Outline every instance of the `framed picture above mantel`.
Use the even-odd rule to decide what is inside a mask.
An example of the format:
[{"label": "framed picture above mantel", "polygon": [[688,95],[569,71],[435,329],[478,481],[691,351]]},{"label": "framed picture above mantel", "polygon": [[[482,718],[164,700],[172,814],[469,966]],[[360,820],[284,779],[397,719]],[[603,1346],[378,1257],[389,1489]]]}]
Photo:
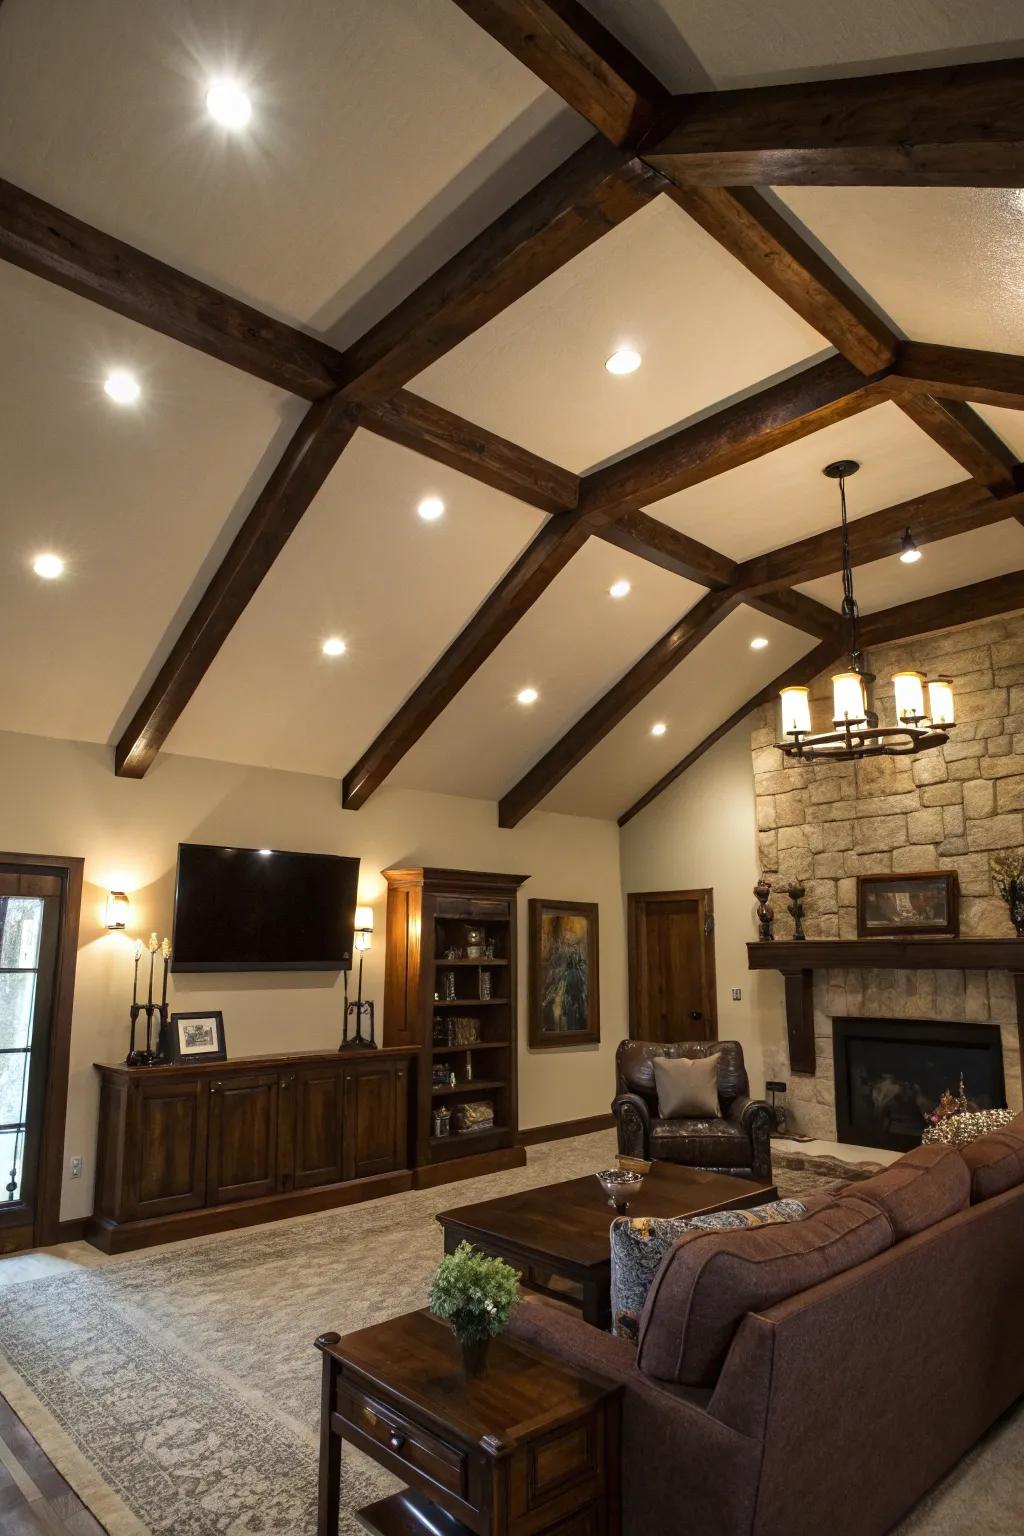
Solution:
[{"label": "framed picture above mantel", "polygon": [[534,899],[529,901],[529,1045],[531,1049],[555,1048],[600,1043],[598,904]]},{"label": "framed picture above mantel", "polygon": [[959,934],[959,885],[956,871],[933,871],[927,872],[859,876],[857,882],[857,932],[859,938],[937,936],[956,938]]}]

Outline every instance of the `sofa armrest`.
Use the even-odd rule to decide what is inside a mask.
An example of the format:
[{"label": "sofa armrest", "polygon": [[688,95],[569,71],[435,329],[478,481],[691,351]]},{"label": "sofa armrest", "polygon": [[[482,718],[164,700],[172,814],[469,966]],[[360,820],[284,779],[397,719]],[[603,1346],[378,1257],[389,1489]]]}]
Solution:
[{"label": "sofa armrest", "polygon": [[620,1155],[649,1160],[650,1156],[650,1111],[642,1096],[630,1093],[617,1095],[610,1106],[617,1124],[618,1151]]},{"label": "sofa armrest", "polygon": [[725,1119],[742,1126],[750,1138],[752,1153],[751,1159],[753,1175],[758,1178],[767,1179],[771,1177],[771,1159],[770,1136],[775,1123],[774,1111],[766,1100],[753,1100],[745,1096],[740,1096],[731,1101],[725,1111]]}]

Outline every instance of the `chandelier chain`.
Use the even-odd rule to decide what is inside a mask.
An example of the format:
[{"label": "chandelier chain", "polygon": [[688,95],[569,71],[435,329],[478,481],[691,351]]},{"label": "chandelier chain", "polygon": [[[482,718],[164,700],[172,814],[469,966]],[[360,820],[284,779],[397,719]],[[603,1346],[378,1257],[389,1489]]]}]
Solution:
[{"label": "chandelier chain", "polygon": [[853,582],[849,548],[849,535],[847,505],[845,486],[845,475],[839,475],[838,480],[840,496],[841,520],[841,547],[843,596],[842,609],[843,615],[849,620],[851,657],[857,658],[860,652],[858,623],[859,611],[853,592]]}]

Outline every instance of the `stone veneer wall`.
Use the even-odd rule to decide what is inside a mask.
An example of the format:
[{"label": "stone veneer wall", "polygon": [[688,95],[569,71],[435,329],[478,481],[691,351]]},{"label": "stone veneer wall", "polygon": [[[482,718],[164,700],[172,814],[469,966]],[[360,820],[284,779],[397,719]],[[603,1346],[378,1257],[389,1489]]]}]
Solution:
[{"label": "stone veneer wall", "polygon": [[[1016,614],[873,649],[869,661],[879,680],[873,694],[882,723],[892,720],[892,673],[905,668],[953,677],[959,723],[946,746],[910,759],[887,758],[808,766],[785,759],[777,749],[778,707],[766,706],[756,718],[752,739],[759,861],[775,885],[776,933],[781,938],[792,932],[783,889],[796,877],[806,884],[806,930],[810,938],[856,938],[856,875],[950,869],[959,875],[961,932],[965,936],[1013,936],[1006,906],[992,889],[991,852],[1024,846],[1024,615]],[[818,1070],[814,1077],[791,1073],[784,1046],[766,1046],[766,1073],[789,1080],[788,1106],[794,1128],[813,1135],[835,1138],[831,1018],[839,1015],[999,1023],[1002,1033],[1008,1104],[1021,1108],[1021,1069],[1013,988],[1008,973],[888,970],[816,972],[814,1001]],[[831,684],[826,675],[812,686],[812,720],[821,725],[831,717]]]}]

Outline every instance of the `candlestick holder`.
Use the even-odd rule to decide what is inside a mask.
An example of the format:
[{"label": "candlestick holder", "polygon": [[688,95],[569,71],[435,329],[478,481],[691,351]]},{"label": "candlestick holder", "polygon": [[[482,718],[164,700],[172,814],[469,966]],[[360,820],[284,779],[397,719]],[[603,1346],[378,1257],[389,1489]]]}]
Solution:
[{"label": "candlestick holder", "polygon": [[[129,1050],[125,1064],[134,1067],[159,1065],[164,1059],[163,1051],[168,1021],[168,1009],[166,1003],[135,1003],[130,1006],[131,1033]],[[144,1016],[146,1020],[145,1048],[136,1048],[137,1021]]]},{"label": "candlestick holder", "polygon": [[773,926],[774,918],[774,911],[769,902],[772,887],[769,879],[762,873],[759,882],[755,886],[753,892],[758,903],[757,912],[759,923],[759,941],[764,942],[770,942],[774,940]]},{"label": "candlestick holder", "polygon": [[788,886],[788,894],[791,899],[786,909],[794,921],[794,930],[793,937],[794,941],[804,941],[806,937],[803,926],[805,888],[798,880]]}]

